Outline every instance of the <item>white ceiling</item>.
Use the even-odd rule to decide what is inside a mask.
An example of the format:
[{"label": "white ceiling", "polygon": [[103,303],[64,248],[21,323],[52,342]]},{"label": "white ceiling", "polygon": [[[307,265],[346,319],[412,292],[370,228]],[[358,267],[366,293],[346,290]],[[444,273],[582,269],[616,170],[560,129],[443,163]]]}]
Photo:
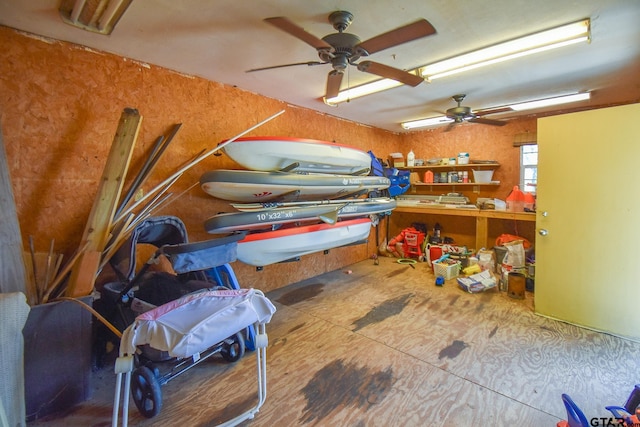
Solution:
[{"label": "white ceiling", "polygon": [[[360,123],[401,133],[400,121],[434,116],[455,105],[450,96],[459,93],[468,94],[464,104],[475,110],[581,91],[594,91],[591,101],[569,107],[600,106],[640,101],[640,0],[332,0],[182,0],[134,0],[112,34],[107,36],[87,32],[63,23],[57,11],[59,0],[0,0],[0,24],[39,35],[72,42],[225,84]],[[355,16],[348,31],[364,40],[425,17],[437,30],[437,34],[371,55],[370,60],[403,69],[410,69],[473,50],[587,17],[591,18],[591,43],[574,45],[410,87],[405,86],[331,107],[322,102],[329,65],[291,67],[248,73],[251,68],[319,60],[313,47],[262,21],[266,17],[285,16],[319,38],[335,31],[326,18],[334,10],[347,10]],[[350,66],[342,84],[352,86],[377,79]],[[501,120],[514,116],[504,116],[490,116]]]}]

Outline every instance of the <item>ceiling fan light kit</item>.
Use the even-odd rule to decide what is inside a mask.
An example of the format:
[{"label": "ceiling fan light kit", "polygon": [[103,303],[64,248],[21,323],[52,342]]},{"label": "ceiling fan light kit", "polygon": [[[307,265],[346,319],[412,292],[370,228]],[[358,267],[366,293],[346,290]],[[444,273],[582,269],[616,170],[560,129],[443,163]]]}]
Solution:
[{"label": "ceiling fan light kit", "polygon": [[484,114],[490,114],[491,111],[502,113],[510,111],[520,111],[582,101],[590,99],[590,92],[582,92],[572,94],[530,101],[498,107],[494,107],[481,110],[472,111],[469,107],[462,106],[461,103],[466,95],[455,95],[452,97],[458,104],[458,106],[447,110],[447,115],[404,122],[401,123],[401,127],[408,130],[411,129],[436,126],[448,123],[451,126],[464,121],[468,121],[477,123],[502,126],[507,123],[505,122],[480,117]]}]

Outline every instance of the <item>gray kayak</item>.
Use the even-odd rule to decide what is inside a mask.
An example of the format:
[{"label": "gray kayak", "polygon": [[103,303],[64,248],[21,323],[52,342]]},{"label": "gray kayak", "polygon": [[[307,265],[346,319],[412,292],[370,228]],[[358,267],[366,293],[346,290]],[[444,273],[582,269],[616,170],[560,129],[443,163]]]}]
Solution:
[{"label": "gray kayak", "polygon": [[273,229],[280,224],[295,223],[316,222],[320,220],[329,224],[334,224],[340,219],[353,218],[383,213],[388,214],[396,207],[396,200],[389,198],[371,198],[369,199],[347,199],[328,204],[319,202],[318,204],[304,204],[289,206],[279,207],[277,206],[238,212],[217,214],[205,221],[204,228],[209,233],[216,234],[241,231],[249,231]]},{"label": "gray kayak", "polygon": [[390,184],[389,178],[377,176],[359,176],[326,174],[271,172],[243,170],[213,170],[203,174],[200,179],[201,188],[208,194],[219,199],[240,202],[265,202],[286,200],[291,201],[333,199],[342,198],[357,194],[363,194],[373,191],[380,191],[388,188]]}]

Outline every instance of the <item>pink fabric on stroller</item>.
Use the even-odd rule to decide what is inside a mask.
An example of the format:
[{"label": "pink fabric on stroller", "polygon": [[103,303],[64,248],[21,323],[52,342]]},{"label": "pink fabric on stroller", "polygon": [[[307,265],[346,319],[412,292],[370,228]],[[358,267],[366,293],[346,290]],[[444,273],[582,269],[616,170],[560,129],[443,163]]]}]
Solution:
[{"label": "pink fabric on stroller", "polygon": [[120,346],[120,356],[135,354],[136,346],[148,344],[155,349],[168,352],[170,356],[184,358],[201,352],[254,323],[268,323],[275,311],[273,304],[262,294],[253,289],[241,289],[239,290],[217,290],[194,293],[162,305],[138,316],[134,322],[124,331]]},{"label": "pink fabric on stroller", "polygon": [[[198,355],[193,358],[193,365],[207,359],[199,357],[201,353],[219,344],[226,339],[251,325],[255,327],[257,333],[254,337],[258,394],[258,402],[254,407],[220,425],[222,426],[234,426],[245,420],[253,418],[266,399],[266,349],[268,342],[265,326],[277,309],[260,290],[251,289],[217,290],[197,292],[169,302],[138,316],[132,324],[125,330],[121,339],[120,354],[114,367],[117,375],[112,422],[112,427],[117,427],[120,408],[121,392],[124,387],[122,399],[122,425],[126,427],[128,423],[128,406],[132,372],[135,368],[134,356],[137,346],[148,345],[154,349],[166,352],[179,360]],[[153,407],[158,409],[161,397],[153,394]],[[156,381],[146,382],[147,386],[159,387]],[[150,416],[156,415],[150,411]]]}]

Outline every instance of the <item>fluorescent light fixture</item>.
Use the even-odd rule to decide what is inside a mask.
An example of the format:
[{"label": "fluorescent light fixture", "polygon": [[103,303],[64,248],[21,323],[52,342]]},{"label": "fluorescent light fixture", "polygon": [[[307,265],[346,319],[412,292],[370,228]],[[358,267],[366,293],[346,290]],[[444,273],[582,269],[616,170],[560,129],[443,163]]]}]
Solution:
[{"label": "fluorescent light fixture", "polygon": [[590,40],[590,19],[583,20],[502,43],[442,61],[420,68],[420,75],[428,80],[432,80],[485,66],[561,47]]},{"label": "fluorescent light fixture", "polygon": [[[517,58],[577,43],[590,41],[590,18],[582,20],[499,44],[411,70],[408,72],[416,72],[428,81],[490,65]],[[334,106],[339,103],[400,86],[403,84],[386,78],[340,92],[338,96],[324,100],[326,104]]]},{"label": "fluorescent light fixture", "polygon": [[586,100],[590,99],[590,92],[586,92],[569,95],[556,97],[532,101],[509,105],[510,108],[515,111],[520,111],[539,108],[556,105]]},{"label": "fluorescent light fixture", "polygon": [[401,126],[405,129],[411,129],[424,127],[437,126],[442,124],[449,123],[453,122],[453,120],[445,116],[437,116],[439,117],[434,117],[401,123]]},{"label": "fluorescent light fixture", "polygon": [[[508,105],[506,106],[488,108],[484,110],[499,110],[500,112],[517,111],[540,108],[568,103],[576,102],[590,99],[590,92],[585,92],[543,99]],[[447,123],[451,123],[453,120],[445,116],[438,116],[429,118],[405,122],[401,123],[402,128],[407,129],[412,129],[424,127],[436,126]],[[477,109],[474,113],[478,113],[479,117],[483,117]]]},{"label": "fluorescent light fixture", "polygon": [[112,31],[133,0],[62,0],[59,9],[60,16],[64,22],[82,29],[100,34],[109,35]]},{"label": "fluorescent light fixture", "polygon": [[396,87],[401,86],[403,83],[390,79],[381,79],[373,82],[351,88],[340,92],[336,97],[330,98],[323,98],[326,105],[334,106],[339,103],[349,101],[353,99],[379,92]]}]

